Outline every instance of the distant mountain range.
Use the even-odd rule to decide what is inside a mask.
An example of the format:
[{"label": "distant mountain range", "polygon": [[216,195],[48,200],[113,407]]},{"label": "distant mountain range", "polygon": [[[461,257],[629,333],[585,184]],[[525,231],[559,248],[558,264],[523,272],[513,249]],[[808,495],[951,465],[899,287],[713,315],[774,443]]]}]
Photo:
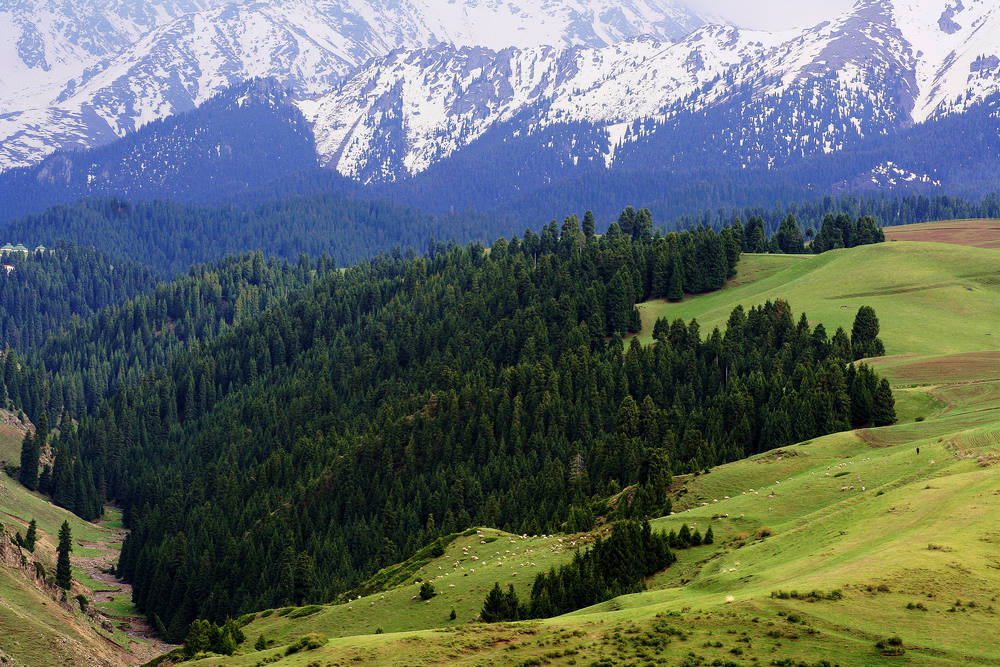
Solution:
[{"label": "distant mountain range", "polygon": [[[123,1],[88,15],[80,2],[50,0],[39,5],[0,1],[0,34],[10,34],[1,59],[12,64],[0,80],[0,192],[14,182],[80,193],[194,195],[205,183],[184,183],[184,173],[230,169],[241,160],[248,178],[224,178],[216,192],[253,189],[267,181],[320,166],[369,191],[425,207],[466,206],[488,209],[535,201],[574,205],[576,191],[644,200],[673,196],[671,188],[705,193],[707,180],[724,181],[731,195],[715,193],[705,204],[736,202],[741,188],[776,197],[864,190],[945,190],[994,187],[1000,175],[1000,3],[995,0],[862,0],[838,19],[803,30],[769,33],[719,25],[672,1],[550,0],[538,3],[473,0],[439,3],[428,0],[289,0],[277,3],[200,1],[147,3],[142,13]],[[192,131],[187,120],[174,123],[172,143],[199,144],[195,154],[164,150],[164,125],[138,129],[206,102],[238,113],[246,105],[244,80],[266,79],[268,107],[295,136],[293,158],[282,135],[261,131],[241,141],[237,122],[230,140],[206,144],[204,113]],[[107,145],[123,136],[130,147],[78,154],[68,148]],[[270,150],[283,159],[267,161]]]},{"label": "distant mountain range", "polygon": [[604,46],[647,33],[665,39],[680,37],[703,23],[701,18],[670,0],[562,0],[528,1],[464,0],[444,3],[431,0],[282,0],[274,1],[167,0],[102,2],[99,10],[85,0],[1,1],[0,15],[0,167],[30,165],[58,148],[96,146],[134,131],[150,121],[194,108],[225,88],[252,77],[272,77],[297,94],[307,96],[326,94],[369,59],[400,49],[414,49],[445,43],[496,48],[536,46],[540,44]]}]

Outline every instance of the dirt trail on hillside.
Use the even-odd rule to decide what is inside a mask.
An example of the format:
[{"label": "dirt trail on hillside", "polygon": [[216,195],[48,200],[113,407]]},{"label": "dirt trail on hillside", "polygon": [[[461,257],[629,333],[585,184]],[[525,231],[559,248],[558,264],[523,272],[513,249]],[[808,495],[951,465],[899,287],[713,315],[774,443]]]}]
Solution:
[{"label": "dirt trail on hillside", "polygon": [[[100,551],[96,556],[72,556],[73,564],[83,570],[91,578],[108,590],[94,591],[93,602],[95,607],[100,604],[124,598],[130,601],[132,596],[132,586],[111,573],[120,555],[121,546],[128,533],[128,530],[116,530],[109,541],[95,542],[77,541],[83,548]],[[140,665],[176,647],[159,639],[146,619],[140,616],[117,616],[98,608],[99,615],[122,628],[130,638],[135,638],[129,644],[129,651],[135,659],[133,664]]]}]

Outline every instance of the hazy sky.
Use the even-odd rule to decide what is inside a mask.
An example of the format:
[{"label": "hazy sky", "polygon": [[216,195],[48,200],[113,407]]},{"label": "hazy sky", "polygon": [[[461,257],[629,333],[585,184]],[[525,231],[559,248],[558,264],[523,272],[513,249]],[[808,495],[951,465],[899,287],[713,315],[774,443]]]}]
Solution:
[{"label": "hazy sky", "polygon": [[853,6],[855,0],[688,0],[688,4],[697,10],[721,16],[742,27],[778,30],[797,27],[810,26],[837,15]]}]

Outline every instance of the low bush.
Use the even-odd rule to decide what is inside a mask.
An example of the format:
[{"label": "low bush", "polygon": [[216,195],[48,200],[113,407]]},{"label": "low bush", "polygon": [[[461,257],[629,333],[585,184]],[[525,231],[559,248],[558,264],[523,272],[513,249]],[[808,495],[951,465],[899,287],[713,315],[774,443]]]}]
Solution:
[{"label": "low bush", "polygon": [[291,655],[300,651],[313,650],[320,648],[328,643],[329,639],[316,633],[310,633],[301,637],[286,648],[285,655]]}]

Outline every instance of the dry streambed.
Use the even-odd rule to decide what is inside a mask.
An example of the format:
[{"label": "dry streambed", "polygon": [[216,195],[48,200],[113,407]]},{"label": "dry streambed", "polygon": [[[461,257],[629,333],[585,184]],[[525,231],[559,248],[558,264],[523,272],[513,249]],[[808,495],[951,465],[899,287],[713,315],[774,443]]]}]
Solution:
[{"label": "dry streambed", "polygon": [[[176,647],[165,642],[156,636],[151,625],[132,605],[132,586],[115,575],[113,571],[121,552],[121,547],[129,531],[120,528],[114,530],[109,540],[96,542],[77,541],[86,554],[72,557],[73,565],[79,568],[92,580],[89,584],[93,591],[92,601],[105,629],[119,627],[130,639],[126,650],[135,657],[134,664],[142,664]],[[98,521],[98,526],[107,521]]]}]

